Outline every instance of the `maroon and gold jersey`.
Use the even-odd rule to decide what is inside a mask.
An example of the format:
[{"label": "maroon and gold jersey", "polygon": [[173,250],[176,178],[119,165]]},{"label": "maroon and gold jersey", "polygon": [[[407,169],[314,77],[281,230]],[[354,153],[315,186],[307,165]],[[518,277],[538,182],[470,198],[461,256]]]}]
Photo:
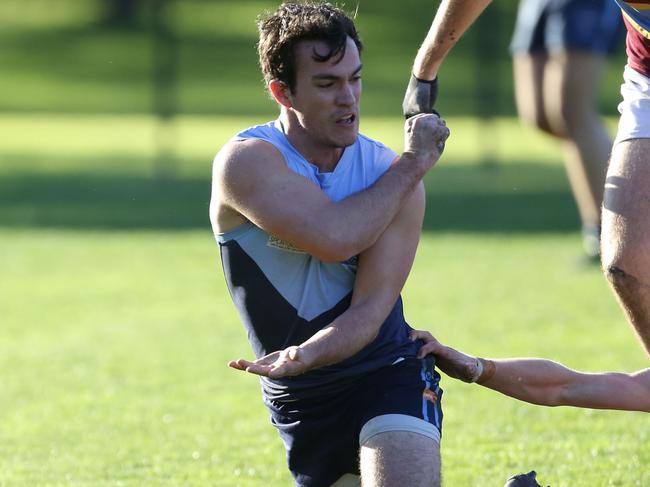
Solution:
[{"label": "maroon and gold jersey", "polygon": [[650,78],[650,38],[645,37],[642,33],[637,30],[627,17],[624,16],[625,23],[628,30],[626,42],[626,47],[629,66],[636,71],[641,73]]},{"label": "maroon and gold jersey", "polygon": [[627,46],[628,64],[635,70],[650,78],[650,0],[637,0],[631,1],[615,0],[622,10],[625,23],[628,31],[627,38]]}]

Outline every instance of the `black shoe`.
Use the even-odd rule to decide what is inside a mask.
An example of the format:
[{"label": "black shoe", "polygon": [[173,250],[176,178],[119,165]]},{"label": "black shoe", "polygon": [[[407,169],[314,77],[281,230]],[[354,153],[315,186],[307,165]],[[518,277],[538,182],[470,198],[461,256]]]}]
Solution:
[{"label": "black shoe", "polygon": [[531,471],[526,474],[520,474],[510,477],[507,481],[504,487],[542,487],[536,480],[536,471]]}]

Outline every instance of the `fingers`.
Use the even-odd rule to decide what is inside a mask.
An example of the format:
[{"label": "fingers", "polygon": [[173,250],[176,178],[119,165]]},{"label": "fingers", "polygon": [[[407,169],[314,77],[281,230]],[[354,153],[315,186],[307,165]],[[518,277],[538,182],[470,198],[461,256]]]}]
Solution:
[{"label": "fingers", "polygon": [[409,335],[409,336],[412,341],[419,340],[417,339],[422,340],[426,342],[428,342],[432,340],[436,340],[430,332],[423,330],[412,330]]},{"label": "fingers", "polygon": [[272,377],[271,376],[273,369],[271,366],[260,364],[251,363],[245,370],[247,372],[255,375]]},{"label": "fingers", "polygon": [[415,137],[414,141],[417,147],[424,149],[428,146],[434,147],[440,155],[444,149],[445,143],[450,135],[450,131],[445,121],[435,114],[421,113],[407,120],[406,125],[406,131],[411,137]]},{"label": "fingers", "polygon": [[233,361],[228,362],[228,366],[234,369],[247,372],[252,374],[265,376],[269,376],[272,369],[272,367],[264,363],[260,363],[259,361],[253,362],[243,359],[231,360]]},{"label": "fingers", "polygon": [[303,363],[298,360],[299,347],[290,347],[284,350],[273,352],[254,361],[250,361],[245,359],[240,359],[229,361],[228,366],[234,369],[247,372],[256,375],[277,379],[288,376],[298,375],[305,372],[305,367]]},{"label": "fingers", "polygon": [[432,354],[436,355],[444,347],[430,332],[422,330],[412,330],[409,335],[409,336],[412,341],[419,340],[426,342],[419,349],[417,354],[417,358],[423,358],[427,355]]},{"label": "fingers", "polygon": [[251,373],[257,375],[268,375],[271,368],[269,365],[263,363],[253,362],[243,359],[238,359],[229,362],[228,366],[234,369]]},{"label": "fingers", "polygon": [[252,364],[253,363],[244,359],[236,359],[238,360],[233,360],[228,362],[228,366],[237,370],[240,370],[245,371],[248,366]]},{"label": "fingers", "polygon": [[439,342],[435,341],[436,342],[430,342],[426,343],[419,349],[417,354],[417,358],[423,358],[430,354],[437,355],[440,351],[442,346]]},{"label": "fingers", "polygon": [[262,357],[261,357],[254,361],[255,364],[265,364],[267,365],[273,363],[279,358],[281,353],[283,353],[283,351],[279,350],[281,351],[276,351],[268,354]]}]

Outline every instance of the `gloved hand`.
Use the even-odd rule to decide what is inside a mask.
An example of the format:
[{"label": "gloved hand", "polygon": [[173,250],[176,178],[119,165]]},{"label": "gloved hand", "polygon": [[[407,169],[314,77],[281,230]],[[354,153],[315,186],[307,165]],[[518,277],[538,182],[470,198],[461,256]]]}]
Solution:
[{"label": "gloved hand", "polygon": [[438,77],[431,81],[417,79],[412,73],[406,91],[402,106],[404,115],[406,119],[421,113],[433,113],[439,116],[439,113],[434,109],[434,105],[437,99],[438,93]]}]

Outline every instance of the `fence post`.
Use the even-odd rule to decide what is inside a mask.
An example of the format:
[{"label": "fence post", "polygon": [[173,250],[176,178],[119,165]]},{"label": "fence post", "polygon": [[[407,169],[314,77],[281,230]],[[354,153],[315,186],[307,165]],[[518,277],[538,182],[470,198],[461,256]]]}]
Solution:
[{"label": "fence post", "polygon": [[177,41],[170,23],[169,9],[172,2],[168,0],[153,0],[152,5],[153,49],[153,107],[156,118],[155,134],[156,158],[154,169],[156,177],[161,178],[173,177],[176,172],[175,150],[176,146],[176,133],[174,128],[173,119],[177,112],[177,72],[178,50]]},{"label": "fence post", "polygon": [[496,167],[500,148],[500,140],[498,126],[495,122],[495,114],[501,114],[500,83],[502,82],[500,74],[500,56],[505,55],[501,51],[499,39],[503,24],[501,17],[502,12],[498,2],[494,2],[484,12],[475,25],[476,31],[475,53],[476,81],[476,113],[480,123],[478,135],[478,139],[480,150],[480,164],[485,167]]}]

